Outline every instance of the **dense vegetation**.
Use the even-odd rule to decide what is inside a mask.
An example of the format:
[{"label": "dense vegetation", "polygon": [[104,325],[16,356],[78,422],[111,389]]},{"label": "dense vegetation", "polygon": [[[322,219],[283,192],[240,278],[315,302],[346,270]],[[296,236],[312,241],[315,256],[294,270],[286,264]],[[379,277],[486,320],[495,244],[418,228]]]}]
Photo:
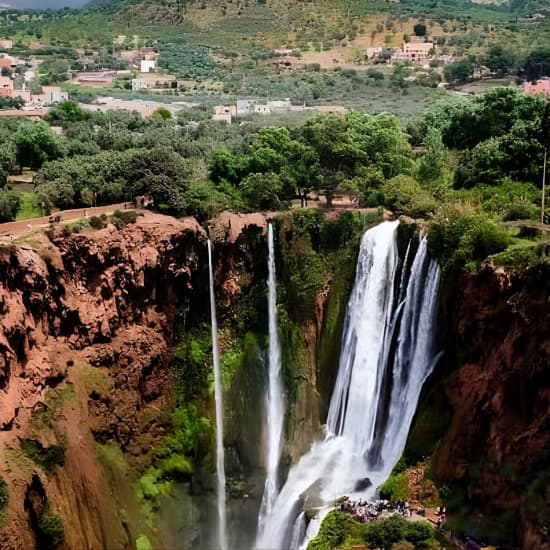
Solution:
[{"label": "dense vegetation", "polygon": [[[35,124],[13,119],[0,125],[1,163],[4,175],[26,165],[36,169],[34,203],[46,213],[55,208],[83,207],[133,200],[137,195],[150,194],[159,210],[177,215],[193,215],[202,221],[225,209],[240,211],[287,209],[295,198],[303,205],[310,194],[323,194],[329,206],[335,193],[348,193],[366,207],[386,207],[399,214],[431,218],[430,241],[432,252],[441,257],[445,268],[478,267],[487,256],[502,252],[511,244],[526,244],[500,222],[540,219],[540,189],[544,151],[550,135],[550,108],[544,99],[500,88],[477,98],[439,101],[421,114],[409,119],[404,130],[395,116],[352,113],[345,116],[317,116],[296,127],[262,127],[254,123],[229,126],[204,119],[204,110],[183,111],[176,120],[159,114],[147,119],[123,112],[87,113],[69,101],[50,111],[48,121]],[[19,206],[19,197],[6,184],[0,192],[0,215],[3,220],[13,219]],[[62,136],[52,130],[52,125],[62,127]]]},{"label": "dense vegetation", "polygon": [[383,550],[389,550],[395,548],[398,543],[410,543],[398,547],[414,549],[419,548],[430,548],[435,544],[434,531],[428,522],[424,521],[413,522],[397,516],[390,517],[371,523],[361,524],[348,514],[334,510],[327,515],[322,524],[318,534],[308,545],[308,550],[332,550],[336,548],[352,547],[352,545],[365,544],[372,548],[379,548]]}]

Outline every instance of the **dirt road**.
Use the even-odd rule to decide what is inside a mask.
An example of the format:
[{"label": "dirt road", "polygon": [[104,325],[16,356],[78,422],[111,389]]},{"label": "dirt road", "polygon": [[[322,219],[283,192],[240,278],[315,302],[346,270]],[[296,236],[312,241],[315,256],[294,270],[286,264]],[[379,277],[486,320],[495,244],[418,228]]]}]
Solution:
[{"label": "dirt road", "polygon": [[[20,221],[10,222],[0,224],[0,237],[11,238],[16,238],[27,233],[43,228],[48,227],[50,216],[43,217]],[[129,207],[133,208],[131,203],[121,203],[97,207],[81,208],[56,212],[52,216],[61,216],[61,222],[72,222],[87,216],[98,216],[102,214],[111,214],[116,210],[123,210]]]}]

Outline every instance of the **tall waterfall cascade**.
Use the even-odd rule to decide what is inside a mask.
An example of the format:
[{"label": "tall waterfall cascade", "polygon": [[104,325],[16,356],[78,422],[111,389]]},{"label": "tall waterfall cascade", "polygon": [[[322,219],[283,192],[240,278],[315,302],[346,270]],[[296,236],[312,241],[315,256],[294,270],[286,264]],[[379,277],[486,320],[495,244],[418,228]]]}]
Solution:
[{"label": "tall waterfall cascade", "polygon": [[[428,256],[426,239],[422,234],[413,260],[410,247],[400,268],[397,244],[398,221],[383,223],[367,231],[363,236],[358,258],[355,283],[348,303],[343,333],[337,378],[330,403],[325,440],[314,443],[308,452],[291,468],[270,514],[264,518],[264,525],[256,544],[257,550],[280,550],[305,546],[316,534],[322,519],[341,495],[371,499],[390,473],[402,454],[423,384],[432,371],[440,356],[436,348],[435,329],[437,318],[440,272],[437,262]],[[317,513],[306,528],[304,516],[305,511]]]},{"label": "tall waterfall cascade", "polygon": [[266,478],[264,492],[258,520],[258,530],[261,537],[265,518],[270,516],[279,491],[278,478],[279,463],[280,459],[285,406],[283,395],[283,387],[281,377],[281,352],[277,324],[277,305],[275,251],[273,229],[271,222],[268,226],[268,325],[269,337],[268,360],[268,388],[266,401],[267,451],[267,459]]},{"label": "tall waterfall cascade", "polygon": [[226,515],[225,475],[223,437],[223,428],[224,424],[223,415],[223,393],[219,355],[216,309],[214,289],[212,253],[212,245],[210,240],[208,240],[209,282],[212,338],[213,361],[214,371],[215,402],[216,422],[216,454],[217,488],[218,526],[218,540],[220,550],[227,550]]}]

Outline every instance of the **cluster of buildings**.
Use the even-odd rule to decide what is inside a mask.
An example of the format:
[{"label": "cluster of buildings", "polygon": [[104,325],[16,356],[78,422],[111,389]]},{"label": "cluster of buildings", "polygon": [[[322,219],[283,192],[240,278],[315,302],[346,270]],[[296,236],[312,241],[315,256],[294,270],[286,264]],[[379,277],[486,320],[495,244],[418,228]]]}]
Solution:
[{"label": "cluster of buildings", "polygon": [[[157,49],[150,47],[144,47],[128,50],[113,50],[113,56],[118,67],[118,70],[88,70],[77,73],[72,82],[87,87],[100,88],[112,85],[116,79],[124,78],[130,80],[130,86],[133,91],[173,87],[176,82],[175,76],[164,74],[158,71],[158,60],[160,55]],[[86,52],[77,50],[80,56],[79,61],[86,68],[94,65],[100,52],[90,51]]]},{"label": "cluster of buildings", "polygon": [[[30,83],[35,78],[36,70],[40,62],[35,59],[29,60],[11,56],[6,53],[0,53],[0,97],[16,99],[19,98],[23,101],[26,109],[40,109],[64,101],[68,99],[68,94],[62,90],[59,86],[43,86],[41,93],[33,93],[30,89]],[[8,39],[0,39],[0,49],[7,50],[11,49],[13,45],[12,41]],[[20,67],[24,67],[21,78],[17,79],[18,85],[13,76]]]},{"label": "cluster of buildings", "polygon": [[[416,64],[424,64],[431,59],[435,57],[436,51],[436,46],[433,41],[413,40],[411,42],[403,42],[401,49],[390,48],[386,46],[374,47],[370,47],[365,49],[364,53],[367,60],[374,60],[382,58],[392,62],[400,62],[407,61]],[[444,63],[447,60],[443,59]]]},{"label": "cluster of buildings", "polygon": [[343,106],[335,105],[315,106],[307,107],[303,104],[295,104],[288,98],[283,99],[270,100],[248,99],[238,99],[235,104],[227,105],[218,105],[214,107],[213,120],[222,121],[231,124],[233,119],[247,116],[252,114],[267,115],[278,113],[312,111],[325,114],[345,115],[349,110]]}]

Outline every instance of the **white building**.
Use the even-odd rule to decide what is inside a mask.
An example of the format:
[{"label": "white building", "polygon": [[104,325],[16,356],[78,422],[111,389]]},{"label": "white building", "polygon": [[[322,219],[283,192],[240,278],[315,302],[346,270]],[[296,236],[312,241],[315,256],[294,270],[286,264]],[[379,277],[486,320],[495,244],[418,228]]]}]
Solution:
[{"label": "white building", "polygon": [[267,115],[271,113],[271,111],[270,107],[266,104],[255,104],[254,107],[253,112],[259,114],[263,115]]},{"label": "white building", "polygon": [[152,72],[155,70],[156,66],[156,61],[153,59],[142,59],[140,62],[140,72],[145,73]]},{"label": "white building", "polygon": [[218,105],[214,107],[214,113],[211,120],[221,121],[225,122],[230,125],[233,117],[237,115],[236,114],[237,110],[235,105]]},{"label": "white building", "polygon": [[44,105],[51,105],[65,101],[69,100],[69,93],[62,91],[61,87],[55,86],[42,86],[42,93],[44,96]]},{"label": "white building", "polygon": [[237,116],[245,116],[253,112],[254,112],[254,106],[259,102],[254,99],[238,99],[236,103],[236,108]]},{"label": "white building", "polygon": [[145,80],[137,78],[133,78],[131,82],[132,86],[132,91],[137,91],[141,90],[146,89],[148,88],[148,84]]},{"label": "white building", "polygon": [[286,98],[281,100],[270,100],[267,102],[267,106],[270,112],[285,112],[291,110],[291,102],[289,98]]}]

